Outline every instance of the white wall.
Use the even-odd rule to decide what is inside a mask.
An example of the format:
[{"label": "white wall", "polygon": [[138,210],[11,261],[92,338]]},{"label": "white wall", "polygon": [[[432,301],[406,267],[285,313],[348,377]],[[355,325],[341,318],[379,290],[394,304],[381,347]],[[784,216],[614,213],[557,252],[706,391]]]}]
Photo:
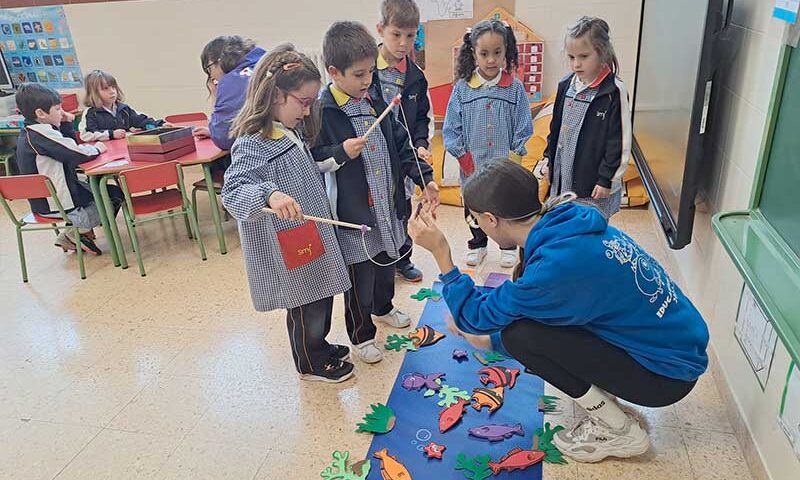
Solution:
[{"label": "white wall", "polygon": [[584,15],[601,17],[609,23],[612,39],[620,64],[620,75],[631,93],[633,92],[641,6],[641,0],[578,0],[574,1],[554,0],[518,0],[516,4],[516,16],[545,40],[544,84],[543,88],[546,95],[555,93],[558,81],[568,72],[564,51],[564,40],[567,30],[579,17]]},{"label": "white wall", "polygon": [[717,120],[717,133],[712,157],[715,167],[711,177],[707,201],[697,210],[692,243],[682,251],[673,251],[673,257],[684,279],[690,294],[709,323],[713,348],[719,361],[722,380],[727,383],[744,424],[736,426],[738,435],[751,435],[756,449],[744,452],[751,460],[760,457],[771,479],[800,479],[800,464],[776,421],[790,357],[779,341],[766,391],[762,391],[733,333],[743,280],[711,229],[711,217],[716,211],[748,208],[756,165],[763,136],[784,26],[782,22],[770,18],[775,3],[771,0],[736,0],[732,26],[740,52],[724,72],[722,80],[722,108]]},{"label": "white wall", "polygon": [[[302,51],[320,51],[324,31],[335,20],[348,19],[362,22],[372,31],[378,20],[378,0],[323,1],[319,0],[139,0],[137,1],[90,3],[64,6],[83,72],[101,68],[115,74],[133,107],[154,116],[162,116],[170,113],[210,109],[199,60],[200,51],[207,41],[218,35],[237,34],[248,36],[267,48],[284,41],[292,41]],[[641,0],[589,0],[566,2],[555,0],[517,0],[516,15],[546,39],[547,47],[545,58],[545,94],[554,94],[558,81],[567,71],[563,58],[563,37],[567,27],[581,15],[598,15],[610,22],[613,40],[621,63],[621,74],[632,92],[633,86]]]},{"label": "white wall", "polygon": [[350,0],[342,2],[311,0],[280,1],[276,0],[143,0],[135,1],[64,5],[83,73],[99,68],[109,71],[116,77],[127,96],[127,101],[135,108],[155,116],[187,111],[210,110],[199,58],[203,46],[217,35],[238,34],[252,38],[260,45],[268,48],[284,41],[291,41],[302,51],[320,50],[324,33],[333,21],[348,19],[363,22],[373,31],[378,19],[377,0]]}]

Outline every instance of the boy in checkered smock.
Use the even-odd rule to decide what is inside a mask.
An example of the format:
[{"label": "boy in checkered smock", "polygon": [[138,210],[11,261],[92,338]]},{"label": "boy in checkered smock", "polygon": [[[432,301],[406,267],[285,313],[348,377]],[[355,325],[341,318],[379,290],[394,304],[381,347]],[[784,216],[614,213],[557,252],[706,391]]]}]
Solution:
[{"label": "boy in checkered smock", "polygon": [[383,358],[382,352],[375,344],[376,328],[371,315],[379,321],[395,328],[404,328],[410,325],[411,318],[393,306],[395,266],[406,238],[403,221],[411,214],[405,197],[404,178],[411,177],[433,203],[438,205],[438,188],[433,180],[432,169],[426,162],[417,162],[403,126],[390,114],[365,138],[365,133],[387,107],[376,87],[370,88],[378,52],[373,38],[363,25],[355,22],[336,22],[327,30],[323,45],[323,58],[333,82],[321,92],[322,128],[312,152],[322,171],[326,173],[326,185],[333,215],[341,221],[371,226],[369,233],[339,228],[338,237],[352,286],[345,294],[345,315],[348,334],[361,360],[367,363],[376,363]]},{"label": "boy in checkered smock", "polygon": [[[434,125],[428,90],[428,83],[424,73],[411,58],[419,26],[420,12],[414,0],[382,0],[381,5],[381,20],[377,27],[378,33],[382,40],[377,59],[377,68],[373,74],[373,83],[379,87],[383,100],[388,104],[400,93],[402,112],[400,108],[395,108],[392,112],[398,121],[405,125],[420,159],[430,162],[431,154],[429,148],[434,132]],[[396,263],[396,270],[399,276],[410,282],[422,282],[423,273],[413,265],[409,254]],[[406,199],[409,206],[416,187],[413,180],[407,177],[405,181]],[[413,243],[408,236],[401,250],[401,254],[411,251]]]},{"label": "boy in checkered smock", "polygon": [[[526,153],[525,144],[533,133],[529,99],[522,83],[512,73],[517,66],[518,56],[515,37],[512,29],[499,20],[481,21],[465,34],[457,63],[457,81],[448,103],[443,129],[443,137],[446,150],[457,159],[461,167],[461,181],[462,187],[475,170],[483,169],[490,161],[510,158],[518,163]],[[470,218],[469,212],[465,207],[465,215],[473,237],[468,242],[466,265],[477,267],[487,255],[488,237]],[[501,250],[501,267],[513,267],[518,259],[516,247]]]},{"label": "boy in checkered smock", "polygon": [[[287,309],[287,324],[294,363],[302,379],[340,383],[353,375],[353,365],[346,361],[351,354],[348,346],[329,344],[325,339],[331,328],[333,296],[349,289],[351,285],[333,225],[303,221],[303,215],[331,218],[322,177],[303,139],[303,133],[314,135],[319,123],[309,115],[321,84],[319,70],[307,57],[295,51],[291,45],[282,45],[261,59],[256,66],[243,107],[233,124],[232,134],[238,136],[231,149],[232,165],[226,170],[222,198],[225,208],[237,219],[252,299],[257,311]],[[270,215],[261,210],[268,206],[276,212]]]},{"label": "boy in checkered smock", "polygon": [[545,157],[549,160],[545,173],[550,175],[552,197],[571,190],[576,193],[579,201],[597,208],[606,220],[620,210],[622,179],[629,162],[632,139],[630,114],[626,87],[616,75],[620,68],[609,36],[609,26],[603,19],[583,17],[567,32],[566,49],[572,72],[559,83]]}]

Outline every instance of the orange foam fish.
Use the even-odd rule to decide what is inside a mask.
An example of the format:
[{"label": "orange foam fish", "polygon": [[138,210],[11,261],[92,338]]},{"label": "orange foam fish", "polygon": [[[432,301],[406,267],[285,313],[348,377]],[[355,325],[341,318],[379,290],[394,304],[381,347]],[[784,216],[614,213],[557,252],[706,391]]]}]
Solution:
[{"label": "orange foam fish", "polygon": [[504,399],[504,389],[501,385],[500,387],[490,388],[474,388],[471,400],[474,401],[473,408],[479,411],[484,407],[488,407],[490,412],[493,413],[503,405]]},{"label": "orange foam fish", "polygon": [[517,470],[523,470],[533,465],[542,461],[545,457],[545,453],[537,450],[523,450],[519,448],[515,448],[509,452],[497,462],[488,462],[488,466],[492,471],[494,475],[498,475],[503,470],[510,472]]},{"label": "orange foam fish", "polygon": [[428,325],[417,328],[412,332],[407,335],[417,347],[425,347],[434,344],[446,336],[444,334],[437,331]]},{"label": "orange foam fish", "polygon": [[381,465],[380,470],[383,480],[412,480],[412,478],[405,466],[389,454],[387,449],[385,448],[374,453],[373,456],[381,460]]}]

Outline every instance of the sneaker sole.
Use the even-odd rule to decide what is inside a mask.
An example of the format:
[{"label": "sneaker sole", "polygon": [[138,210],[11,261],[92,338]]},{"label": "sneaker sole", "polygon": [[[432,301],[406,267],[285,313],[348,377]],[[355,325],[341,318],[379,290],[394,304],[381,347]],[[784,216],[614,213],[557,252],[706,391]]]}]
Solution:
[{"label": "sneaker sole", "polygon": [[375,321],[393,328],[400,329],[406,328],[410,326],[412,322],[410,320],[406,323],[402,325],[395,325],[376,316]]},{"label": "sneaker sole", "polygon": [[609,457],[624,458],[636,457],[645,453],[651,448],[649,437],[645,435],[642,441],[628,445],[623,448],[617,447],[598,449],[593,453],[568,452],[568,445],[563,445],[557,436],[553,438],[553,442],[558,449],[565,455],[578,462],[585,463],[597,463]]},{"label": "sneaker sole", "polygon": [[410,279],[406,277],[401,273],[397,272],[396,276],[400,278],[409,283],[419,283],[423,281],[423,277],[421,277],[414,279]]},{"label": "sneaker sole", "polygon": [[317,375],[309,374],[300,374],[299,376],[301,380],[314,382],[333,383],[341,383],[349,379],[354,376],[354,370],[343,376],[338,378],[330,378]]}]

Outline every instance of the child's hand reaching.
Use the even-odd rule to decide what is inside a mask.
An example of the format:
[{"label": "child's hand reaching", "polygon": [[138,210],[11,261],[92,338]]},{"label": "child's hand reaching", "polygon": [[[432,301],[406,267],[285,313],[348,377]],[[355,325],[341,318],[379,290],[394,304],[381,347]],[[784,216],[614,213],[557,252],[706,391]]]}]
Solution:
[{"label": "child's hand reaching", "polygon": [[208,127],[197,127],[192,131],[193,136],[201,139],[210,138],[210,131]]},{"label": "child's hand reaching", "polygon": [[126,137],[126,131],[123,129],[117,129],[113,131],[113,139],[121,139]]},{"label": "child's hand reaching", "polygon": [[447,329],[452,333],[458,336],[461,336],[467,340],[474,348],[485,351],[492,350],[491,337],[487,335],[481,335],[483,336],[469,334],[462,332],[456,325],[451,315],[447,315],[446,318]]},{"label": "child's hand reaching", "polygon": [[603,187],[599,185],[596,185],[593,190],[592,195],[592,199],[604,199],[609,197],[610,193],[610,188]]},{"label": "child's hand reaching", "polygon": [[418,147],[417,151],[419,158],[428,163],[430,163],[431,158],[432,154],[429,150],[424,147]]},{"label": "child's hand reaching", "polygon": [[365,137],[356,137],[348,139],[343,142],[343,147],[345,151],[349,158],[354,159],[358,157],[361,153],[366,145],[368,139]]},{"label": "child's hand reaching", "polygon": [[304,219],[301,206],[297,203],[295,199],[279,191],[275,191],[269,197],[268,201],[270,208],[274,210],[276,215],[283,220],[293,220],[302,221]]},{"label": "child's hand reaching", "polygon": [[430,209],[433,214],[435,219],[435,209],[439,206],[440,202],[439,193],[439,188],[435,181],[430,181],[426,186],[424,194],[425,199],[430,203]]}]

